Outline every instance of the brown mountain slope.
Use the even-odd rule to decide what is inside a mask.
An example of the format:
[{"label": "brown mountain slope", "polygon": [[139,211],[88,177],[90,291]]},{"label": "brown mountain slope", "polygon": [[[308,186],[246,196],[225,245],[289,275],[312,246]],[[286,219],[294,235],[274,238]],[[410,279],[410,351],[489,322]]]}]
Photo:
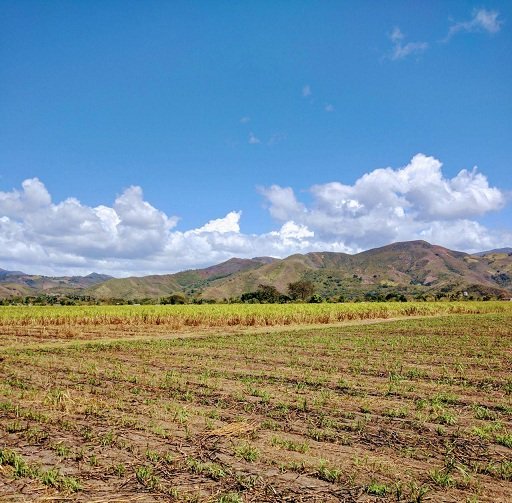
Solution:
[{"label": "brown mountain slope", "polygon": [[409,295],[447,293],[467,291],[471,295],[512,296],[512,255],[508,253],[488,253],[483,256],[473,255],[451,250],[422,241],[412,241],[392,244],[353,255],[329,252],[317,252],[293,255],[284,259],[261,257],[250,259],[235,258],[203,269],[185,271],[174,274],[104,280],[104,276],[92,274],[84,278],[76,277],[50,278],[0,270],[0,297],[8,297],[16,295],[33,295],[38,293],[77,292],[104,299],[113,298],[133,299],[145,297],[158,298],[177,292],[182,292],[190,296],[208,299],[221,299],[239,296],[244,293],[256,290],[260,284],[273,285],[284,294],[290,282],[306,278],[314,283],[316,292],[326,297],[360,298],[372,292],[384,298],[392,292]]},{"label": "brown mountain slope", "polygon": [[15,296],[35,296],[41,294],[57,294],[82,293],[84,289],[101,283],[111,278],[110,276],[94,273],[84,276],[67,276],[57,277],[27,274],[20,271],[8,271],[0,268],[0,298],[5,298]]},{"label": "brown mountain slope", "polygon": [[[255,271],[241,273],[225,279],[214,282],[202,291],[203,298],[226,298],[238,296],[245,292],[256,290],[259,284],[272,284],[285,293],[288,283],[304,278],[313,281],[317,292],[326,296],[347,294],[354,296],[379,288],[384,294],[387,289],[393,288],[406,293],[416,293],[437,291],[471,290],[476,284],[493,295],[507,295],[508,284],[497,281],[487,258],[480,258],[461,252],[454,251],[422,241],[414,241],[393,244],[352,255],[337,253],[317,252],[304,255],[294,255],[261,267]],[[512,257],[502,259],[499,265],[503,271],[508,263],[512,268]]]},{"label": "brown mountain slope", "polygon": [[205,288],[213,281],[230,277],[238,273],[259,268],[275,259],[268,257],[260,257],[252,259],[233,258],[225,262],[202,269],[185,271],[173,274],[163,275],[156,275],[118,279],[112,279],[89,289],[88,293],[98,298],[119,298],[130,299],[148,297],[157,297],[166,296],[176,292],[183,292],[189,295],[196,295]]}]

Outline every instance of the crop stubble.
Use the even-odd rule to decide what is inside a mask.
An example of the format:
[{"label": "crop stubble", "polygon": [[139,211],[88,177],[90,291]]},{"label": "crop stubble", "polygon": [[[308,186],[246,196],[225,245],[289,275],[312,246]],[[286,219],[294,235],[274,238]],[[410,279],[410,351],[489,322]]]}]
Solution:
[{"label": "crop stubble", "polygon": [[[59,497],[76,501],[248,501],[512,501],[512,392],[511,365],[512,307],[505,303],[439,304],[439,314],[428,317],[349,325],[339,322],[337,326],[260,328],[287,322],[287,318],[270,318],[267,305],[225,314],[229,330],[200,311],[202,321],[195,326],[169,319],[173,313],[184,313],[189,320],[192,311],[157,310],[135,320],[133,314],[103,313],[103,323],[97,323],[98,311],[58,311],[57,315],[0,314],[3,343],[0,365],[0,500],[28,501]],[[324,324],[342,320],[363,321],[400,316],[405,306],[358,305],[359,318],[340,315],[345,307],[318,306]],[[434,315],[436,306],[426,305],[423,312],[409,311],[409,315]],[[314,323],[312,311],[302,321]],[[258,323],[243,323],[258,314]],[[235,331],[237,319],[245,331]]]}]

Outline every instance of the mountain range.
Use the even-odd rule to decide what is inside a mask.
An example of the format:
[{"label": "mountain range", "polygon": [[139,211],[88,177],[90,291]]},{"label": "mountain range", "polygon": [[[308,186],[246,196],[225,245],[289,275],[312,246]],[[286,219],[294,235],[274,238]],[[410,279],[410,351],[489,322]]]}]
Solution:
[{"label": "mountain range", "polygon": [[29,274],[19,271],[9,271],[0,268],[0,298],[6,298],[16,296],[29,296],[38,295],[43,293],[64,295],[78,293],[83,294],[85,290],[97,284],[112,279],[112,276],[103,274],[93,273],[86,276],[69,276],[55,277]]},{"label": "mountain range", "polygon": [[313,282],[316,292],[324,297],[354,299],[361,298],[370,294],[383,298],[398,294],[409,296],[462,295],[477,297],[512,297],[512,248],[507,248],[472,254],[455,251],[423,241],[411,241],[391,244],[352,255],[332,252],[316,252],[292,255],[286,258],[258,257],[250,259],[233,258],[222,263],[205,268],[169,274],[117,279],[110,276],[94,273],[87,276],[51,277],[33,275],[0,269],[0,298],[44,294],[67,295],[73,294],[86,295],[99,299],[123,299],[158,298],[179,292],[191,297],[220,300],[238,297],[244,293],[254,291],[262,284],[274,286],[285,294],[289,283],[304,279]]}]

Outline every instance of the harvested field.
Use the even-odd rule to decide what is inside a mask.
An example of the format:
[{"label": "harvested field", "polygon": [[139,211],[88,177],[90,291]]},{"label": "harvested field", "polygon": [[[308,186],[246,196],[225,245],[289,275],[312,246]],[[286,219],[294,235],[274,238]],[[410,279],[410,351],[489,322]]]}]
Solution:
[{"label": "harvested field", "polygon": [[[150,311],[89,308],[38,310],[12,308],[0,314],[2,341],[0,361],[0,501],[183,501],[230,502],[303,501],[506,502],[512,499],[512,303],[467,303],[286,306],[286,312],[270,306],[189,306]],[[226,308],[222,316],[212,308]]]}]

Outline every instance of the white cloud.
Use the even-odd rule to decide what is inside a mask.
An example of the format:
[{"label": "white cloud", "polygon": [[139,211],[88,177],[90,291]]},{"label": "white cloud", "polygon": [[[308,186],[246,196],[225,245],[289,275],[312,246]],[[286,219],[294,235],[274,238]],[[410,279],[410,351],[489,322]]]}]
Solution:
[{"label": "white cloud", "polygon": [[405,37],[404,35],[398,27],[395,27],[391,33],[389,37],[393,43],[392,50],[390,56],[389,56],[391,60],[398,60],[406,58],[408,56],[415,54],[420,54],[428,49],[428,43],[424,42],[409,42],[404,44],[403,41]]},{"label": "white cloud", "polygon": [[251,117],[245,116],[240,119],[240,123],[244,124],[249,123],[251,119],[249,118]]},{"label": "white cloud", "polygon": [[261,142],[261,140],[255,136],[253,132],[250,132],[249,135],[248,143],[251,144],[260,144]]},{"label": "white cloud", "polygon": [[305,99],[306,98],[312,95],[312,91],[310,85],[307,84],[303,86],[302,91],[302,95]]},{"label": "white cloud", "polygon": [[240,229],[239,223],[241,215],[241,211],[237,212],[232,211],[223,218],[212,220],[210,220],[207,224],[193,231],[199,233],[204,233],[213,232],[224,233],[233,232],[238,233]]},{"label": "white cloud", "polygon": [[311,202],[301,202],[291,187],[272,186],[260,189],[271,215],[279,224],[277,228],[261,234],[248,234],[241,231],[242,211],[232,211],[193,229],[176,230],[178,218],[167,215],[146,201],[140,187],[130,187],[122,192],[111,205],[88,207],[74,197],[54,203],[44,184],[37,179],[24,180],[20,189],[0,193],[0,268],[43,274],[85,274],[95,271],[121,276],[134,274],[165,273],[209,265],[235,256],[248,257],[267,255],[282,257],[298,252],[319,251],[336,251],[350,253],[400,240],[423,239],[455,249],[473,251],[511,245],[512,231],[496,233],[478,222],[479,216],[503,208],[506,202],[504,192],[489,185],[487,178],[475,169],[463,170],[450,179],[443,175],[441,161],[418,153],[405,167],[376,169],[362,176],[351,185],[337,181],[312,186],[309,190]]},{"label": "white cloud", "polygon": [[494,34],[500,31],[503,24],[503,22],[499,17],[500,15],[498,11],[482,9],[475,9],[470,20],[462,22],[458,22],[452,25],[449,30],[447,36],[444,40],[445,42],[451,39],[455,34],[463,32],[485,32],[490,34]]},{"label": "white cloud", "polygon": [[324,108],[325,111],[329,113],[334,111],[335,110],[333,105],[331,104],[326,104]]},{"label": "white cloud", "polygon": [[310,238],[314,237],[314,232],[310,231],[305,225],[298,225],[292,221],[288,221],[281,228],[278,232],[273,231],[272,235],[280,236],[286,239],[293,239],[302,240],[306,238]]},{"label": "white cloud", "polygon": [[0,192],[0,215],[13,216],[25,213],[32,213],[36,212],[42,207],[51,204],[51,197],[43,184],[36,178],[24,180],[22,186],[22,191],[14,190],[8,193]]},{"label": "white cloud", "polygon": [[[313,231],[318,239],[324,242],[341,242],[354,250],[380,245],[399,240],[422,239],[428,236],[440,244],[459,246],[462,242],[458,234],[460,229],[473,229],[478,228],[479,232],[472,232],[465,236],[463,249],[479,249],[483,243],[500,240],[471,219],[502,208],[505,203],[505,196],[498,188],[490,187],[485,176],[475,170],[461,170],[455,178],[448,179],[443,176],[440,161],[418,153],[405,168],[395,169],[390,168],[378,169],[364,175],[351,185],[334,182],[310,187],[314,202],[308,207],[299,201],[290,187],[273,186],[260,190],[268,202],[270,214],[275,218],[284,222],[292,221]],[[440,229],[447,229],[443,234]]]},{"label": "white cloud", "polygon": [[295,215],[306,211],[305,207],[297,201],[293,189],[289,187],[284,188],[277,185],[273,185],[268,188],[260,188],[259,190],[270,204],[269,209],[271,215],[278,220],[287,220],[289,215]]}]

